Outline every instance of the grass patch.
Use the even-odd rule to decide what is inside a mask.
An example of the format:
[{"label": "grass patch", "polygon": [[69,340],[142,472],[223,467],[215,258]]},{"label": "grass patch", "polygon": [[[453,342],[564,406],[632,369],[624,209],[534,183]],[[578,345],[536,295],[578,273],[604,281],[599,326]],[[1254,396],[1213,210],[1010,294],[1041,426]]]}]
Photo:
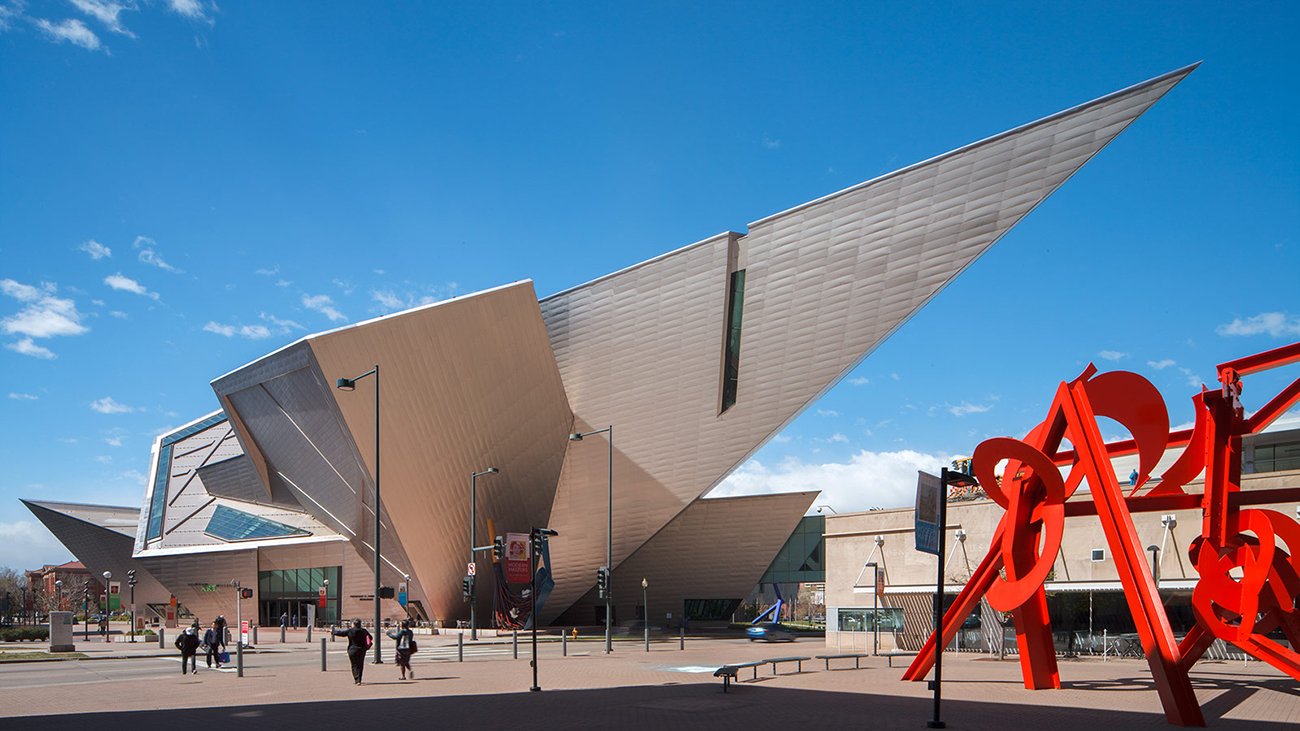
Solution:
[{"label": "grass patch", "polygon": [[58,660],[83,659],[88,657],[86,654],[74,652],[60,653],[36,652],[6,652],[0,651],[0,662],[28,661],[33,660]]}]

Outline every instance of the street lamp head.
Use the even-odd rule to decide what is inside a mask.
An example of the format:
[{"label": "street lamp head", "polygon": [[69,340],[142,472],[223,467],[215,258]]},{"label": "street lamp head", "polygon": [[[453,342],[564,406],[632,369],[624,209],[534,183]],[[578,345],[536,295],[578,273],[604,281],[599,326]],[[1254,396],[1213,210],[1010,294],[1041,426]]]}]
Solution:
[{"label": "street lamp head", "polygon": [[484,472],[487,474],[495,474],[499,473],[499,469],[495,467],[490,467]]},{"label": "street lamp head", "polygon": [[64,584],[62,580],[56,580],[55,583],[56,587],[60,587]]},{"label": "street lamp head", "polygon": [[339,390],[346,391],[351,391],[355,390],[356,382],[354,379],[342,378],[338,378],[337,381],[336,386]]},{"label": "street lamp head", "polygon": [[572,441],[579,442],[583,440],[583,435],[576,432],[569,435],[569,440]]},{"label": "street lamp head", "polygon": [[102,575],[103,575],[104,579],[107,580],[111,579],[112,575],[110,571],[104,571]]},{"label": "street lamp head", "polygon": [[647,579],[643,578],[641,584],[643,588],[648,588],[648,583]]},{"label": "street lamp head", "polygon": [[330,579],[324,579],[322,584],[326,587],[328,587],[330,583]]}]

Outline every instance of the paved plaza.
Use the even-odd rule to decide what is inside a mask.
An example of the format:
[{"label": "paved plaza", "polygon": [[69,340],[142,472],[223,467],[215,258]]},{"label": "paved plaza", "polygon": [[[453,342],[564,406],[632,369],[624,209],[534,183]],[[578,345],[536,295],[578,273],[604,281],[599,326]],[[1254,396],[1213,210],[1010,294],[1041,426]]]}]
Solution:
[{"label": "paved plaza", "polygon": [[[674,641],[655,642],[648,654],[639,642],[620,641],[608,657],[599,641],[570,642],[565,658],[557,641],[540,645],[539,681],[544,692],[530,693],[529,646],[521,636],[519,660],[514,659],[508,639],[466,644],[466,662],[456,662],[455,637],[422,637],[415,664],[417,681],[400,682],[394,665],[366,666],[365,685],[353,686],[341,643],[327,644],[328,672],[320,672],[320,645],[303,643],[300,633],[285,644],[264,641],[259,651],[245,656],[245,676],[201,668],[197,675],[180,675],[176,654],[148,645],[78,643],[88,660],[0,664],[0,711],[5,729],[96,728],[266,729],[388,725],[427,727],[596,729],[707,729],[812,728],[923,729],[933,709],[926,684],[900,682],[904,661],[889,669],[884,658],[864,658],[860,671],[849,661],[833,661],[829,672],[821,660],[781,666],[775,677],[770,665],[759,669],[757,681],[747,669],[727,694],[711,671],[722,664],[785,656],[826,654],[822,642],[808,638],[792,644],[754,644],[738,639],[688,639],[685,651]],[[946,655],[943,717],[953,729],[1041,728],[1046,729],[1167,728],[1144,660],[1061,660],[1062,690],[1031,692],[1021,686],[1017,661],[978,655]],[[1293,680],[1258,662],[1209,661],[1198,664],[1193,680],[1210,728],[1280,729],[1300,726],[1300,690]],[[36,648],[8,645],[7,652]]]}]

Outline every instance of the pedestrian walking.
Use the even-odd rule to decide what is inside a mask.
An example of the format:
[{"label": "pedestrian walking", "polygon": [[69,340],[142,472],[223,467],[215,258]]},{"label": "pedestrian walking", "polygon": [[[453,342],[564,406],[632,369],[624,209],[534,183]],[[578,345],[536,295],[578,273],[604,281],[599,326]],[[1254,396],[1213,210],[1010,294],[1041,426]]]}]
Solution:
[{"label": "pedestrian walking", "polygon": [[362,684],[362,676],[366,651],[371,645],[373,640],[369,632],[362,627],[360,619],[354,619],[351,627],[347,629],[336,629],[331,633],[336,636],[348,638],[347,652],[356,686]]},{"label": "pedestrian walking", "polygon": [[204,632],[203,641],[201,647],[206,656],[206,664],[208,668],[212,668],[215,662],[216,669],[221,669],[221,663],[220,656],[221,650],[216,622],[214,621],[213,626],[208,629]]},{"label": "pedestrian walking", "polygon": [[299,626],[299,617],[296,612],[292,617],[292,627],[296,630]]},{"label": "pedestrian walking", "polygon": [[386,634],[396,642],[395,662],[401,673],[401,679],[406,680],[409,673],[410,680],[416,679],[410,664],[410,658],[417,648],[413,632],[410,628],[410,620],[402,620],[400,628],[396,630],[390,630]]},{"label": "pedestrian walking", "polygon": [[197,674],[197,665],[196,654],[200,644],[200,639],[198,634],[199,626],[197,621],[176,636],[175,647],[181,652],[181,663],[182,675],[187,673],[187,661],[189,665],[189,672]]},{"label": "pedestrian walking", "polygon": [[217,638],[217,644],[224,650],[227,644],[227,622],[223,615],[218,615],[213,624],[213,629],[216,630]]},{"label": "pedestrian walking", "polygon": [[287,612],[281,614],[280,621],[280,625],[283,629],[288,627],[288,616]]}]

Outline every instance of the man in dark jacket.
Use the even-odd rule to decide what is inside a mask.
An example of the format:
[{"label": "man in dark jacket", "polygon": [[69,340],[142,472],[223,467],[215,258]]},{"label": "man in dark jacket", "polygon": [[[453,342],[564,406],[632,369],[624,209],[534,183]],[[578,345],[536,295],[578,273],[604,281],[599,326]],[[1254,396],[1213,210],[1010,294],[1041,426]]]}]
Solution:
[{"label": "man in dark jacket", "polygon": [[200,644],[199,632],[199,624],[195,622],[179,634],[175,643],[176,648],[181,652],[181,663],[182,675],[187,673],[187,662],[190,667],[189,672],[197,674],[197,667],[196,654]]},{"label": "man in dark jacket", "polygon": [[227,644],[226,636],[227,622],[223,615],[219,615],[213,623],[213,628],[217,637],[217,644],[224,649]]},{"label": "man in dark jacket", "polygon": [[362,676],[366,651],[371,646],[372,638],[369,632],[361,627],[360,619],[353,619],[352,627],[345,629],[335,629],[332,634],[341,637],[347,637],[348,641],[347,651],[356,685],[360,685],[362,681]]}]

